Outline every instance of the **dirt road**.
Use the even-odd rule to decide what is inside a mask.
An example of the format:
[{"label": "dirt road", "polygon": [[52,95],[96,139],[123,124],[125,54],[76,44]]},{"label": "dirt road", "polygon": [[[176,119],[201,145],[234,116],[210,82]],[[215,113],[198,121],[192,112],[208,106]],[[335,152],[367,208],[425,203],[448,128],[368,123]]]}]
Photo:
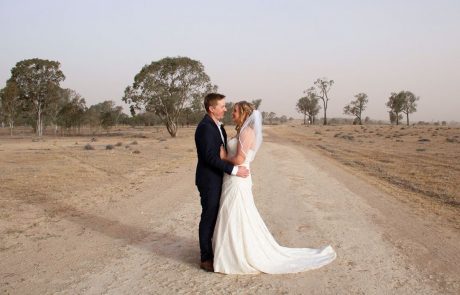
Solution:
[{"label": "dirt road", "polygon": [[[38,239],[20,251],[0,252],[0,269],[1,291],[7,294],[231,294],[458,294],[460,290],[460,230],[445,225],[441,217],[424,209],[416,204],[405,203],[382,191],[367,179],[359,177],[332,161],[312,151],[282,142],[268,133],[252,167],[255,201],[268,227],[280,244],[293,247],[320,247],[330,243],[337,252],[338,257],[333,263],[318,270],[288,275],[265,275],[235,276],[207,273],[198,268],[198,225],[200,210],[199,197],[194,184],[195,161],[191,160],[158,176],[143,173],[143,184],[124,198],[100,207],[73,207],[67,204],[65,216],[56,223],[45,224],[51,236],[45,239]],[[37,206],[44,208],[52,205],[45,202]],[[104,194],[118,194],[115,189]],[[87,198],[95,192],[87,192]]]}]

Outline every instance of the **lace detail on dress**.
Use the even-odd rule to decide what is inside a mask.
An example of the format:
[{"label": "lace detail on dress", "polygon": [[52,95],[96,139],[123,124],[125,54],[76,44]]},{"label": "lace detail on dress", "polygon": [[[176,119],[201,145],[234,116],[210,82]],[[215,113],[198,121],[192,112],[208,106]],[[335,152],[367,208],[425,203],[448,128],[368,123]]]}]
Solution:
[{"label": "lace detail on dress", "polygon": [[[236,137],[232,137],[227,143],[227,147],[228,155],[229,157],[233,157],[236,155],[237,151],[237,149],[238,141]],[[249,150],[245,155],[246,157],[244,162],[242,165],[249,167],[249,163],[253,161],[255,156],[255,152],[253,150]]]}]

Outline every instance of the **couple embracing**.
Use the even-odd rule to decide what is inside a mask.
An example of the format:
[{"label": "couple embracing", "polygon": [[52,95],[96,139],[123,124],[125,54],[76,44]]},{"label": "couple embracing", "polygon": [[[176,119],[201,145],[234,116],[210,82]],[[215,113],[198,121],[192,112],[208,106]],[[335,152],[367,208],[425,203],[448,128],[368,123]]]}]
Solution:
[{"label": "couple embracing", "polygon": [[212,93],[205,96],[204,103],[207,114],[197,126],[195,137],[198,159],[196,174],[196,184],[200,193],[202,212],[199,227],[199,240],[201,255],[200,267],[206,271],[230,274],[253,274],[262,272],[271,274],[294,273],[318,268],[331,262],[337,257],[335,252],[330,245],[319,249],[303,248],[287,248],[279,245],[268,230],[255,205],[252,192],[252,180],[250,172],[250,165],[262,143],[262,118],[260,112],[251,104],[245,101],[236,103],[232,112],[232,118],[236,126],[237,135],[228,141],[226,132],[221,123],[226,111],[225,102],[225,96],[217,93]]}]

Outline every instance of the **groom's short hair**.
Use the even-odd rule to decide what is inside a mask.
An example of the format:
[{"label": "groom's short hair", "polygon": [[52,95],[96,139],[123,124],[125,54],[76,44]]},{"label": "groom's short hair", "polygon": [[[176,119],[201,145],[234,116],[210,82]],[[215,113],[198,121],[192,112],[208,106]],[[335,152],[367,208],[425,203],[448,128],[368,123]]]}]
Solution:
[{"label": "groom's short hair", "polygon": [[226,98],[224,97],[226,96],[218,93],[210,93],[206,95],[204,99],[204,105],[207,113],[208,111],[209,113],[209,107],[211,106],[215,106],[219,100]]}]

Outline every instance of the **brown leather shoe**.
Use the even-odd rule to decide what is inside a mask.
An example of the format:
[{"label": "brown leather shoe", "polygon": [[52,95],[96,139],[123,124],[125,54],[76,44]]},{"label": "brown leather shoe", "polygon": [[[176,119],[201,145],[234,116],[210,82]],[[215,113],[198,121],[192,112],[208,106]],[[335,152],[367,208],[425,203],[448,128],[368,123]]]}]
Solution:
[{"label": "brown leather shoe", "polygon": [[204,261],[200,263],[200,268],[208,272],[214,272],[213,263],[213,261],[211,260],[206,260],[208,261]]}]

